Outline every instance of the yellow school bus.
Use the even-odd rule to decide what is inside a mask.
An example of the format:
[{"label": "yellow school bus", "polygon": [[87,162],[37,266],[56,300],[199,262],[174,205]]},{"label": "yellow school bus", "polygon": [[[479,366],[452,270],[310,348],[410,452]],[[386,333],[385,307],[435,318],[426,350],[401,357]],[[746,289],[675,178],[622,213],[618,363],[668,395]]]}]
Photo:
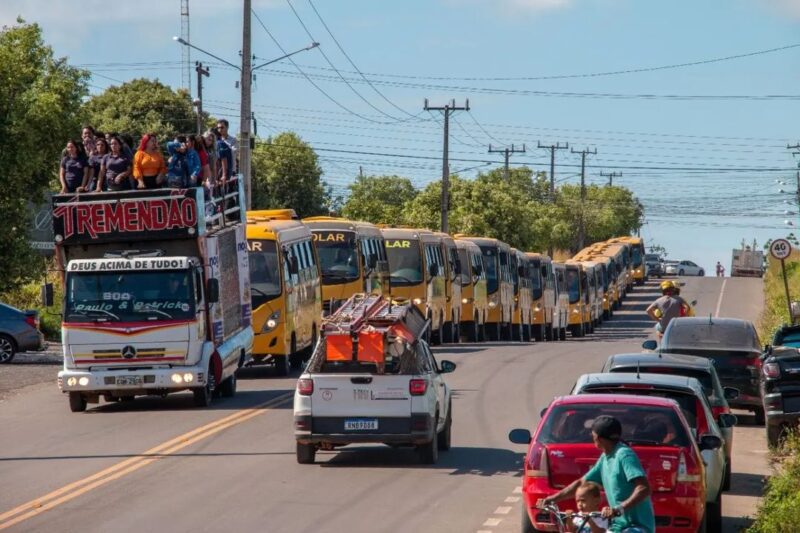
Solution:
[{"label": "yellow school bus", "polygon": [[273,362],[279,375],[286,375],[291,367],[299,367],[303,360],[310,355],[316,342],[321,314],[321,284],[317,257],[309,228],[299,221],[292,210],[263,210],[247,212],[247,241],[251,283],[251,299],[254,331],[253,358],[255,363]]},{"label": "yellow school bus", "polygon": [[542,254],[528,252],[526,254],[528,261],[532,295],[531,303],[532,309],[532,335],[535,341],[554,340],[553,330],[555,320],[554,316],[556,304],[556,290],[551,257]]},{"label": "yellow school bus", "polygon": [[558,340],[566,340],[569,327],[569,293],[567,281],[566,266],[565,264],[553,261],[552,264],[555,292],[555,298],[556,306],[553,315],[554,322],[553,329],[553,338],[558,338]]},{"label": "yellow school bus", "polygon": [[511,325],[514,307],[513,288],[509,266],[510,262],[510,246],[504,242],[491,238],[470,237],[463,235],[456,235],[456,238],[472,242],[480,248],[483,256],[489,302],[489,309],[486,330],[488,340],[510,340],[511,334]]},{"label": "yellow school bus", "polygon": [[618,297],[616,283],[616,267],[613,258],[596,254],[591,260],[597,263],[601,267],[603,298],[602,305],[603,319],[607,320],[612,317],[614,309],[617,308]]},{"label": "yellow school bus", "polygon": [[618,283],[622,288],[621,295],[621,299],[624,299],[628,292],[632,290],[633,284],[633,275],[631,267],[631,251],[632,247],[626,243],[608,243],[601,254],[612,256],[617,264],[618,278]]},{"label": "yellow school bus", "polygon": [[462,303],[461,285],[458,279],[460,268],[460,262],[456,242],[450,235],[440,232],[433,232],[433,235],[439,239],[444,261],[446,273],[445,280],[445,319],[442,342],[447,343],[455,343],[460,342],[461,335]]},{"label": "yellow school bus", "polygon": [[608,241],[612,243],[624,243],[630,245],[630,256],[631,268],[633,280],[636,285],[643,285],[647,279],[645,261],[644,263],[645,253],[644,241],[641,237],[629,236],[613,238]]},{"label": "yellow school bus", "polygon": [[592,322],[593,326],[597,326],[604,320],[603,307],[603,301],[605,294],[603,286],[603,266],[598,262],[594,260],[590,261],[581,261],[587,273],[587,277],[589,282],[590,299]]},{"label": "yellow school bus", "polygon": [[391,296],[393,300],[412,302],[432,323],[427,335],[432,344],[440,344],[443,340],[446,305],[446,266],[440,238],[428,231],[408,228],[387,228],[380,229],[384,238],[389,265],[391,285]]},{"label": "yellow school bus", "polygon": [[591,310],[590,305],[587,274],[583,266],[580,262],[572,260],[565,261],[567,287],[569,299],[569,328],[573,337],[582,337],[591,331]]},{"label": "yellow school bus", "polygon": [[460,269],[459,280],[461,288],[462,307],[461,324],[462,332],[468,342],[477,342],[485,340],[485,324],[487,320],[488,310],[487,282],[485,270],[483,266],[483,258],[480,248],[472,242],[459,239],[454,241],[457,247]]},{"label": "yellow school bus", "polygon": [[333,312],[344,302],[353,295],[359,293],[369,293],[389,296],[389,272],[384,239],[380,229],[373,224],[332,217],[311,217],[302,220],[312,232],[314,245],[320,262],[322,287],[322,307],[324,317]]},{"label": "yellow school bus", "polygon": [[515,248],[510,249],[510,268],[514,297],[514,309],[512,319],[512,340],[527,342],[531,340],[532,308],[532,293],[531,289],[532,283],[530,278],[529,263],[527,256]]}]

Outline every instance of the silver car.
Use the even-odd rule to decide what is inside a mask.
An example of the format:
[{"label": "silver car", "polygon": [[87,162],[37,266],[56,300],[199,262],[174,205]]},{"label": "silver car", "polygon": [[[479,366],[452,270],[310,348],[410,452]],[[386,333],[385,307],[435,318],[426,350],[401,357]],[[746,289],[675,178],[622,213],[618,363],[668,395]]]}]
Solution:
[{"label": "silver car", "polygon": [[39,319],[38,312],[34,310],[22,311],[6,304],[0,303],[0,364],[11,362],[18,352],[42,350],[45,346],[43,335],[39,330]]},{"label": "silver car", "polygon": [[[589,394],[593,393],[612,394],[628,394],[654,396],[669,398],[678,403],[698,442],[703,436],[710,435],[719,439],[719,446],[713,449],[702,449],[701,454],[705,464],[706,486],[706,523],[709,531],[720,531],[722,516],[721,501],[726,465],[726,459],[723,445],[724,437],[718,425],[714,420],[709,402],[700,382],[695,378],[671,375],[638,373],[597,373],[581,375],[575,385],[571,394]],[[653,438],[648,431],[652,429],[647,421],[643,421],[643,439]]]},{"label": "silver car", "polygon": [[705,276],[704,269],[692,261],[687,260],[683,260],[677,263],[668,263],[665,268],[665,273],[669,275],[686,276],[698,276],[702,277]]}]

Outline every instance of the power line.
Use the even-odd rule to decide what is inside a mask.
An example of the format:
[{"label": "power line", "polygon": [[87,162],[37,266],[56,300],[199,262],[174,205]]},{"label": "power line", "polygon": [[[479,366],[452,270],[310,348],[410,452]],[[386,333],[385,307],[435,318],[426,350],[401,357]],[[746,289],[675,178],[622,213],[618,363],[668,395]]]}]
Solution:
[{"label": "power line", "polygon": [[506,147],[502,149],[493,149],[490,143],[488,153],[504,153],[504,178],[507,182],[509,179],[509,160],[511,155],[515,153],[526,153],[526,148],[524,143],[521,149],[516,149],[513,143],[510,148]]}]

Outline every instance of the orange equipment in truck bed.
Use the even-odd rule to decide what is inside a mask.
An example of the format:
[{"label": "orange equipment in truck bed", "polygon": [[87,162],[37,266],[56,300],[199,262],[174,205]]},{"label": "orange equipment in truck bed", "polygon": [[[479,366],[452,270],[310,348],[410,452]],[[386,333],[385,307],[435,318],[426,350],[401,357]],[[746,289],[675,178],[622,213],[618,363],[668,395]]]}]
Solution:
[{"label": "orange equipment in truck bed", "polygon": [[364,294],[356,294],[349,299],[322,323],[322,332],[326,345],[326,360],[330,362],[341,361],[355,361],[383,365],[387,357],[394,357],[393,345],[402,350],[404,345],[413,345],[422,336],[427,326],[427,320],[416,307],[410,304],[396,305],[378,295]]}]

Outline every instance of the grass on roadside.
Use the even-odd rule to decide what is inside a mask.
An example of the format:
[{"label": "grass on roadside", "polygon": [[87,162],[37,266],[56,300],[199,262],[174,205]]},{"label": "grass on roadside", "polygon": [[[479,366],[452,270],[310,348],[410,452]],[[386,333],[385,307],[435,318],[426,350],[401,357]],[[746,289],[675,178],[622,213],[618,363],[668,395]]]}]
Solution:
[{"label": "grass on roadside", "polygon": [[[771,260],[764,277],[764,307],[759,326],[759,335],[764,343],[770,342],[775,330],[783,324],[789,323],[789,314],[780,262],[776,260]],[[790,258],[785,261],[790,294],[792,300],[800,300],[800,252],[795,251]]]},{"label": "grass on roadside", "polygon": [[768,481],[763,499],[759,507],[753,525],[748,529],[748,533],[793,533],[797,531],[800,523],[800,434],[796,431],[792,431],[787,436],[782,446],[777,450],[771,452],[774,463],[775,473]]}]

